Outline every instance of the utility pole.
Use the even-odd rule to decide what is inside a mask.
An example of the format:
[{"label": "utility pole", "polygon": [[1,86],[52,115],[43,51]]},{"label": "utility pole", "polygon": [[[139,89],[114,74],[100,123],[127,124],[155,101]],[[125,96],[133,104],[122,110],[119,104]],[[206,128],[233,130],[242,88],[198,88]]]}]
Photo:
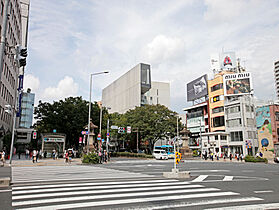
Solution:
[{"label": "utility pole", "polygon": [[1,81],[1,77],[3,70],[3,59],[5,51],[6,41],[7,22],[8,20],[8,10],[9,0],[5,0],[4,6],[3,17],[3,21],[1,34],[0,49],[0,83]]},{"label": "utility pole", "polygon": [[106,145],[107,157],[106,157],[108,161],[108,157],[109,151],[108,150],[109,136],[109,119],[108,117],[107,124],[107,134]]}]

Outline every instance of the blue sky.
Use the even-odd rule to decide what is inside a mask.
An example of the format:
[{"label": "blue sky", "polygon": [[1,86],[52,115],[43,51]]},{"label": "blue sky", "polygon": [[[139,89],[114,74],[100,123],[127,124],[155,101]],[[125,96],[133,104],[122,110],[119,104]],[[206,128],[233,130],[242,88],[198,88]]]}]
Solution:
[{"label": "blue sky", "polygon": [[111,74],[95,76],[93,80],[93,100],[101,100],[101,90],[113,81],[140,62],[151,64],[152,80],[170,82],[171,86],[171,108],[179,113],[183,113],[182,109],[187,106],[185,84],[206,73],[210,75],[210,55],[223,51],[235,51],[248,71],[252,73],[255,96],[259,99],[269,100],[275,97],[275,89],[273,71],[275,61],[279,59],[278,53],[279,45],[279,18],[279,1],[275,0],[264,1],[259,0],[140,0],[50,0],[31,0],[28,43],[28,60],[25,74],[24,89],[30,87],[36,95],[36,105],[39,100],[50,102],[72,96],[82,96],[86,101],[89,97],[89,74],[100,71],[109,70]]}]

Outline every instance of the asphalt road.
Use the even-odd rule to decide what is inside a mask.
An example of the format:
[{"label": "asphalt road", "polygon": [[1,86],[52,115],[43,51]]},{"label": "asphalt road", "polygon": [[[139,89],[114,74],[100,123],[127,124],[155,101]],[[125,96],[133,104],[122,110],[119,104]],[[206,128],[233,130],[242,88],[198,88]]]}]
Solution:
[{"label": "asphalt road", "polygon": [[[208,187],[217,187],[223,190],[228,190],[240,193],[246,196],[255,196],[264,199],[265,203],[279,202],[279,164],[250,163],[240,162],[232,162],[228,161],[224,162],[218,162],[216,161],[212,162],[208,160],[207,161],[199,160],[201,161],[190,160],[179,164],[177,167],[180,171],[190,171],[191,176],[191,180],[197,179],[197,184],[200,179],[202,184]],[[145,174],[154,175],[161,177],[163,172],[170,171],[174,166],[173,159],[169,160],[147,160],[143,161],[128,159],[115,159],[109,164],[103,164],[99,167],[104,167],[114,169]]]}]

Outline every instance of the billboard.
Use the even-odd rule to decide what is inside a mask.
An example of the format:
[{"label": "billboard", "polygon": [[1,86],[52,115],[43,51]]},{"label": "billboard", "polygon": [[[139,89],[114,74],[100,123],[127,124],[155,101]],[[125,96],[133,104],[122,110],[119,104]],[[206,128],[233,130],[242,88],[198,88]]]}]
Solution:
[{"label": "billboard", "polygon": [[200,98],[207,95],[208,93],[207,80],[207,76],[206,74],[202,76],[187,84],[187,101],[192,101]]},{"label": "billboard", "polygon": [[243,95],[252,93],[252,87],[251,74],[247,72],[243,72],[245,73],[229,74],[223,75],[224,89],[224,94],[225,96],[234,95]]},{"label": "billboard", "polygon": [[227,69],[237,68],[236,67],[236,57],[235,52],[224,52],[220,54],[220,68],[224,70]]}]

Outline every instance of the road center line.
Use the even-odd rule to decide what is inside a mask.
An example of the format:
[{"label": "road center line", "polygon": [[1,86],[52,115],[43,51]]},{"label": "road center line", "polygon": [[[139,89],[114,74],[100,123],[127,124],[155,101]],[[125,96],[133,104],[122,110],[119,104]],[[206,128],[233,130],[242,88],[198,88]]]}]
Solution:
[{"label": "road center line", "polygon": [[261,193],[272,193],[274,191],[272,190],[264,190],[262,191],[255,191],[253,192],[258,194]]}]

